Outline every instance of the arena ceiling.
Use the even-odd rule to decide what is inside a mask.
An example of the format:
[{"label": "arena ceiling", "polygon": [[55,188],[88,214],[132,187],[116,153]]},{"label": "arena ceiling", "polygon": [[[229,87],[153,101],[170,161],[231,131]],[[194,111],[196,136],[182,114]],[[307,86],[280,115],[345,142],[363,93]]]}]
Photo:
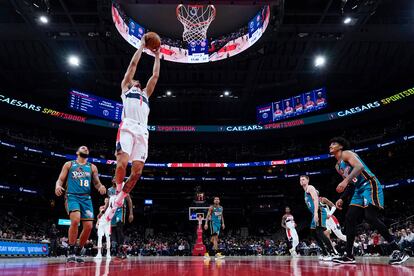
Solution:
[{"label": "arena ceiling", "polygon": [[[234,58],[210,64],[192,65],[163,62],[156,95],[162,95],[169,89],[176,97],[152,98],[151,122],[159,124],[190,124],[255,123],[255,105],[279,99],[321,86],[327,86],[332,109],[347,107],[397,91],[413,84],[411,64],[414,64],[414,2],[409,0],[373,0],[349,1],[344,15],[341,11],[342,0],[281,0],[272,2],[272,18],[269,28],[259,42],[250,49]],[[43,0],[31,1],[7,0],[0,3],[0,88],[9,94],[63,109],[67,107],[68,89],[74,88],[112,99],[118,99],[120,82],[134,50],[119,34],[112,23],[109,0],[93,1],[62,0],[54,1]],[[152,58],[145,56],[140,64],[138,78],[144,80],[150,75],[152,68]],[[77,69],[67,66],[67,56],[73,53],[79,54],[82,64]],[[320,53],[327,58],[326,68],[319,69],[313,66],[313,60]],[[48,13],[50,22],[44,26],[38,20],[39,15]],[[219,98],[224,90],[228,90],[238,98]],[[344,16],[353,17],[352,24],[343,24]],[[262,3],[266,1],[243,1],[243,4]],[[146,5],[148,1],[126,1],[142,3]],[[158,1],[170,4],[175,1]],[[229,4],[238,1],[223,1]]]}]

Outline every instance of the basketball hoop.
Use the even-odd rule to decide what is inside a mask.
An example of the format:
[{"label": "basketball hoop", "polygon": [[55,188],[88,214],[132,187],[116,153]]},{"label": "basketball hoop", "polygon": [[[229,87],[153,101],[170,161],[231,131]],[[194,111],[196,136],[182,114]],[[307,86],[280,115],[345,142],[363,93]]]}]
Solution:
[{"label": "basketball hoop", "polygon": [[181,22],[184,27],[183,36],[183,40],[187,42],[200,41],[204,41],[207,37],[207,30],[212,21],[215,19],[216,11],[215,7],[212,5],[205,6],[201,5],[187,5],[179,4],[176,9],[177,19]]}]

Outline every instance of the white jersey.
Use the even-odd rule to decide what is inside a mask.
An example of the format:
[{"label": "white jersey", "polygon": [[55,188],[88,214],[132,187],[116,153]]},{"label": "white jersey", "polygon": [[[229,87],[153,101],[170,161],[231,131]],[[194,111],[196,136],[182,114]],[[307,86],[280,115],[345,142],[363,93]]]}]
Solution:
[{"label": "white jersey", "polygon": [[289,214],[290,215],[286,215],[285,220],[286,227],[290,229],[292,228],[296,228],[295,227],[294,217],[293,216]]},{"label": "white jersey", "polygon": [[140,88],[134,86],[125,92],[123,92],[121,96],[123,104],[122,121],[126,119],[134,120],[142,126],[147,128],[148,120],[149,112],[150,112],[148,95],[145,90],[141,90]]}]

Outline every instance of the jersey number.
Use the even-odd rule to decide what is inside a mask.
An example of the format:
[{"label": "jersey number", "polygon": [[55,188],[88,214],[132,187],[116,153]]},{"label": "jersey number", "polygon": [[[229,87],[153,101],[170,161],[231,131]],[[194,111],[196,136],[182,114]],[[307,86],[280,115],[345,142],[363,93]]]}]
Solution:
[{"label": "jersey number", "polygon": [[87,180],[80,180],[80,186],[83,187],[89,187],[89,181]]}]

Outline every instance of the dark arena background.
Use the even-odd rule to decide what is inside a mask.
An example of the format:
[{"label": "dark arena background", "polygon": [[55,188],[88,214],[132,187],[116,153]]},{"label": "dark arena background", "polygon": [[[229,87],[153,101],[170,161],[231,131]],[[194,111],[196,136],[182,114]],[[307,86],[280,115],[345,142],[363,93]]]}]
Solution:
[{"label": "dark arena background", "polygon": [[[414,77],[414,0],[404,0],[152,1],[4,0],[0,4],[0,275],[395,275],[414,275],[412,252],[414,248]],[[156,32],[161,38],[160,49],[150,49],[147,32]],[[322,206],[323,198],[328,198],[336,209],[334,227],[327,224],[333,213]],[[332,137],[342,137],[350,142],[350,148],[340,139],[331,144]],[[338,229],[347,237],[347,243],[336,236]],[[103,231],[103,242],[98,244],[98,231]],[[126,73],[129,66],[136,67],[136,72]],[[121,186],[126,167],[126,184]],[[131,78],[141,81],[142,89]],[[125,167],[128,158],[135,161]],[[152,110],[146,123],[148,107]],[[288,205],[292,213],[285,214]]]}]

